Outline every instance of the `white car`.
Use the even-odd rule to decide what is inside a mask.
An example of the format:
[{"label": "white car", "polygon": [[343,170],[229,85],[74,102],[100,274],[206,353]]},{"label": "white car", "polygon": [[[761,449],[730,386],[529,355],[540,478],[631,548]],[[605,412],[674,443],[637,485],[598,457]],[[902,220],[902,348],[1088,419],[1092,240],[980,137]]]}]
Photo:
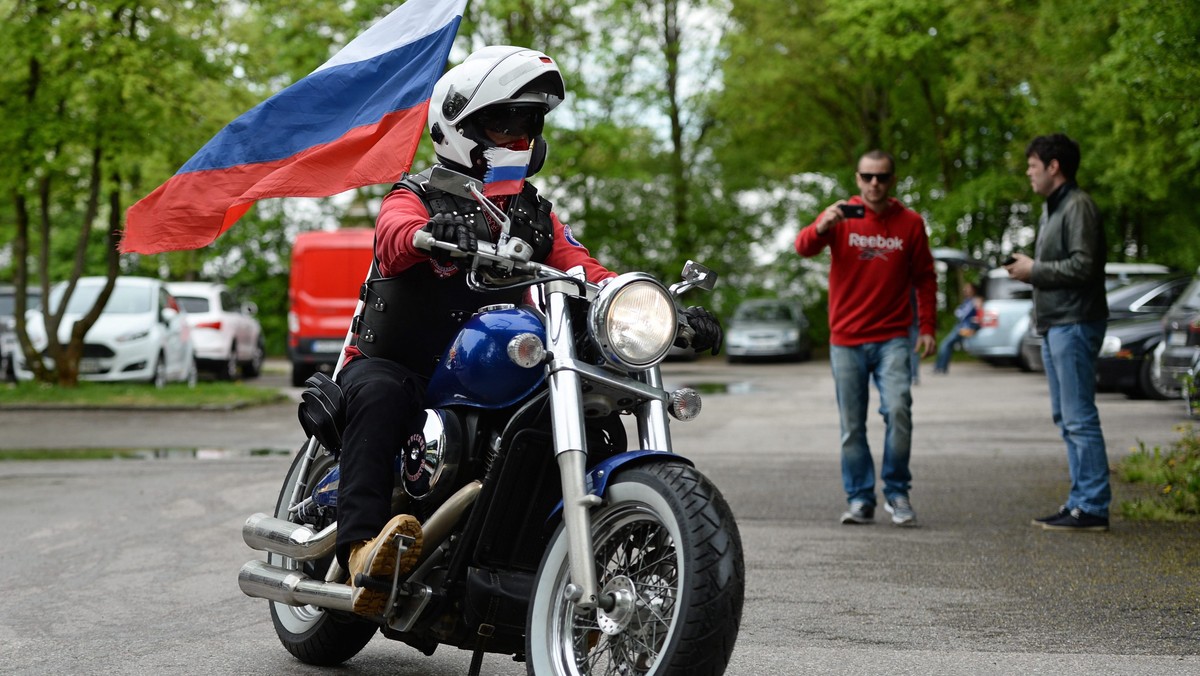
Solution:
[{"label": "white car", "polygon": [[[160,280],[138,277],[118,277],[105,307],[87,334],[79,369],[79,380],[112,382],[127,381],[143,381],[161,388],[169,381],[180,381],[194,387],[197,379],[197,368],[185,314]],[[66,343],[76,322],[93,307],[106,282],[105,277],[83,277],[78,280],[75,290],[68,301],[58,330],[59,340]],[[44,351],[48,343],[43,314],[39,311],[29,311],[26,316],[27,332],[35,350]],[[67,283],[61,282],[53,286],[44,308],[54,312],[62,306]],[[33,375],[19,350],[15,369],[18,380],[31,380]]]},{"label": "white car", "polygon": [[232,380],[239,376],[254,378],[260,374],[265,356],[265,344],[260,323],[256,318],[257,308],[253,303],[238,303],[230,289],[221,284],[202,282],[173,282],[166,285],[187,313],[198,364],[201,369],[212,372],[221,380]]}]

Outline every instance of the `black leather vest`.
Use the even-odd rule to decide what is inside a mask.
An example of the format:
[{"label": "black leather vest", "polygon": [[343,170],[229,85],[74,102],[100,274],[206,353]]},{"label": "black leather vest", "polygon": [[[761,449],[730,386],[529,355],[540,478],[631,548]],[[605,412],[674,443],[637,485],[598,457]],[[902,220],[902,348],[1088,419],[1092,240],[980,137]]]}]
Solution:
[{"label": "black leather vest", "polygon": [[[393,277],[378,277],[378,265],[373,265],[371,274],[362,287],[359,297],[364,301],[363,310],[354,323],[354,344],[367,357],[392,359],[423,377],[429,377],[462,324],[482,306],[500,303],[518,303],[525,292],[521,289],[481,293],[468,289],[466,282],[467,270],[439,263],[430,258]],[[529,243],[534,248],[533,261],[544,262],[554,245],[550,202],[539,197],[535,188],[526,182],[522,192],[510,199],[507,215],[510,220],[510,234]],[[421,198],[431,216],[438,213],[458,213],[474,223],[486,223],[486,217],[474,199],[452,194],[428,185],[428,171],[414,176],[406,176],[392,188],[410,190]]]}]

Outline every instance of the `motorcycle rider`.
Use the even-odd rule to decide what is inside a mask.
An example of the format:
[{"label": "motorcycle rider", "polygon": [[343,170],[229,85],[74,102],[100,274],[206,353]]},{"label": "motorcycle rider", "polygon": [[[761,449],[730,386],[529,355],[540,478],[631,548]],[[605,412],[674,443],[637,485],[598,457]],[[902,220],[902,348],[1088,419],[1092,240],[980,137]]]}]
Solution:
[{"label": "motorcycle rider", "polygon": [[[541,135],[545,116],[565,98],[565,84],[555,61],[540,51],[512,46],[490,46],[477,51],[447,73],[435,84],[426,121],[438,164],[422,173],[403,177],[384,199],[376,222],[373,265],[363,290],[364,309],[354,320],[352,340],[337,379],[343,402],[336,557],[354,585],[353,612],[374,617],[384,613],[389,592],[377,585],[360,586],[361,575],[390,583],[397,569],[397,534],[414,538],[399,560],[400,574],[408,572],[420,556],[422,535],[418,519],[406,513],[392,517],[393,459],[407,451],[405,472],[419,471],[425,388],[442,354],[465,321],[482,305],[520,301],[522,289],[485,294],[470,290],[465,281],[470,259],[422,251],[412,245],[418,229],[472,252],[480,239],[496,242],[501,228],[466,191],[434,177],[440,168],[482,181],[484,194],[510,219],[510,233],[533,246],[532,260],[565,270],[581,265],[592,283],[615,276],[590,255],[524,177],[535,174],[546,160],[546,144]],[[718,353],[723,335],[717,319],[702,308],[692,307],[685,314],[695,334],[690,345],[699,351]]]}]

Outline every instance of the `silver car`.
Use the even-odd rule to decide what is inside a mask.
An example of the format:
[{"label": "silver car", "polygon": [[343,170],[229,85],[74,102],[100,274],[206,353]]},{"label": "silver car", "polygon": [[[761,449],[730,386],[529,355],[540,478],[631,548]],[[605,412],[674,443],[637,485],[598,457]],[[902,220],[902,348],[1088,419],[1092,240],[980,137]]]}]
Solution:
[{"label": "silver car", "polygon": [[780,300],[748,300],[738,306],[726,332],[725,347],[727,358],[730,362],[751,358],[785,358],[804,360],[811,358],[812,343],[809,333],[809,323],[798,303]]},{"label": "silver car", "polygon": [[[984,361],[995,364],[1016,364],[1021,370],[1028,371],[1040,368],[1038,361],[1033,355],[1033,350],[1041,350],[1026,337],[1030,332],[1032,306],[1032,285],[1010,278],[1005,268],[996,268],[988,271],[983,289],[985,299],[979,329],[973,336],[964,340],[963,347],[968,353]],[[1106,290],[1112,290],[1134,282],[1160,277],[1169,273],[1170,269],[1164,265],[1145,263],[1110,263],[1105,266]],[[1022,341],[1026,342],[1026,350],[1022,349]]]}]

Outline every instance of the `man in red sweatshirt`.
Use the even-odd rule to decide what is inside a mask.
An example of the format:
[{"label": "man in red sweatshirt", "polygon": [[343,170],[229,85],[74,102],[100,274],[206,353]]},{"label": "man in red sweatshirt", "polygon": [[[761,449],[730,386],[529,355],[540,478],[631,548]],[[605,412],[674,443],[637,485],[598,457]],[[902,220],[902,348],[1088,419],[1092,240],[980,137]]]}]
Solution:
[{"label": "man in red sweatshirt", "polygon": [[[911,479],[909,464],[912,433],[910,359],[931,356],[935,351],[936,277],[923,218],[889,195],[895,183],[895,161],[889,153],[873,150],[860,157],[855,176],[861,195],[829,205],[814,222],[801,230],[794,245],[801,256],[815,257],[828,247],[831,256],[829,290],[830,355],[840,414],[843,483],[849,507],[840,519],[843,524],[872,524],[876,502],[874,464],[867,438],[866,424],[870,380],[873,376],[881,400],[880,411],[886,426],[881,475],[886,508],[896,526],[916,526],[916,517],[909,498]],[[910,292],[915,288],[920,330],[914,346],[909,331],[913,316]]]}]

